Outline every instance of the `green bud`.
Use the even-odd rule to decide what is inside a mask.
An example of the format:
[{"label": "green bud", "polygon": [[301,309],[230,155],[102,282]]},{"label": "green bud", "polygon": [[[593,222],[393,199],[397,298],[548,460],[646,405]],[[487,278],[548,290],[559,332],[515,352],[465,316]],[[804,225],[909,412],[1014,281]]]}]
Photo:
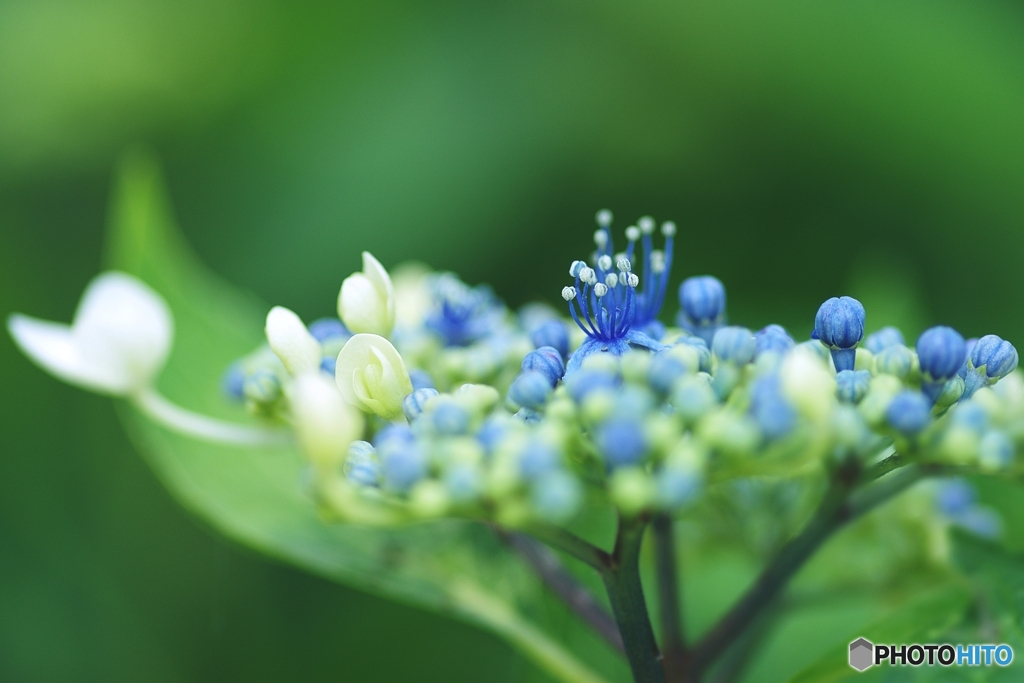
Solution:
[{"label": "green bud", "polygon": [[615,409],[615,393],[607,390],[595,390],[586,396],[581,407],[581,413],[585,420],[592,424],[601,422],[609,417]]},{"label": "green bud", "polygon": [[854,370],[865,370],[875,374],[876,369],[874,356],[871,351],[863,347],[858,347],[856,350]]},{"label": "green bud", "polygon": [[410,506],[415,515],[426,518],[432,518],[444,515],[450,507],[450,498],[447,491],[442,483],[435,480],[423,480],[415,485],[410,492]]},{"label": "green bud", "polygon": [[979,437],[973,430],[953,425],[944,432],[939,447],[939,453],[945,461],[957,464],[968,464],[974,462],[977,456],[979,443]]},{"label": "green bud", "polygon": [[728,410],[720,410],[705,417],[698,425],[698,433],[711,445],[725,451],[737,454],[748,453],[756,449],[761,437],[760,432],[753,420],[745,414],[741,414]]},{"label": "green bud", "polygon": [[636,515],[653,504],[656,492],[653,480],[647,472],[638,467],[624,467],[615,471],[612,475],[609,482],[610,497],[612,501],[624,515],[632,517]]},{"label": "green bud", "polygon": [[462,407],[478,416],[489,413],[499,403],[500,395],[496,389],[488,385],[467,383],[462,385],[455,393],[455,400]]},{"label": "green bud", "polygon": [[622,355],[620,359],[621,372],[624,379],[629,382],[637,384],[646,384],[647,377],[651,361],[651,353],[646,351],[630,350]]},{"label": "green bud", "polygon": [[964,393],[965,385],[964,379],[958,376],[954,376],[953,378],[946,382],[941,393],[936,401],[936,408],[947,408],[958,402]]}]

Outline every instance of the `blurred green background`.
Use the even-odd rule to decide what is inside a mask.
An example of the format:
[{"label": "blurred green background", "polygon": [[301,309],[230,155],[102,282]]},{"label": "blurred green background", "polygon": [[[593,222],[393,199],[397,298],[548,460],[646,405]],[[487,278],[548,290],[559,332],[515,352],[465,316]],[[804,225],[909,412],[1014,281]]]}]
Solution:
[{"label": "blurred green background", "polygon": [[[162,159],[179,223],[203,259],[226,278],[308,318],[331,313],[340,279],[359,266],[358,251],[369,248],[387,265],[414,258],[492,285],[511,305],[537,298],[556,301],[570,261],[589,252],[594,210],[608,206],[624,226],[643,213],[677,221],[681,230],[674,279],[710,271],[727,283],[732,320],[755,328],[776,320],[805,337],[821,300],[845,292],[865,300],[870,328],[898,322],[913,336],[929,323],[953,324],[968,336],[994,332],[1019,343],[1024,339],[1017,298],[1024,288],[1024,10],[1009,2],[793,3],[432,2],[310,3],[229,0],[0,2],[0,309],[68,320],[85,283],[100,269],[107,200],[116,159],[127,147],[142,141]],[[0,340],[0,681],[547,680],[500,641],[467,626],[327,583],[224,542],[181,511],[128,446],[109,401],[71,389],[30,366],[5,335]]]}]

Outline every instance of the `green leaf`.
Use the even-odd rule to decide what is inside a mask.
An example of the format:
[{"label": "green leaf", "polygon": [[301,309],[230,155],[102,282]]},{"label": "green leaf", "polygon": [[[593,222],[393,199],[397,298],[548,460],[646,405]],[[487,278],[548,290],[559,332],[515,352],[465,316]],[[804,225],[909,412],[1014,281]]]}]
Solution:
[{"label": "green leaf", "polygon": [[888,616],[850,636],[818,661],[789,679],[788,683],[833,683],[862,675],[848,665],[848,644],[861,636],[875,643],[910,643],[933,642],[961,620],[970,600],[970,592],[963,583],[951,582],[919,595],[897,608]]},{"label": "green leaf", "polygon": [[[539,580],[484,525],[459,521],[427,523],[395,529],[379,529],[323,521],[301,487],[302,460],[292,447],[240,448],[197,442],[154,424],[127,402],[119,409],[127,428],[158,476],[184,506],[228,537],[267,554],[342,583],[472,622],[499,634],[558,679],[569,682],[598,683],[628,678],[625,662],[550,596]],[[219,380],[228,363],[261,343],[266,305],[217,279],[197,262],[172,221],[155,163],[142,153],[132,153],[123,163],[111,214],[108,259],[111,266],[142,278],[166,298],[174,314],[176,330],[174,350],[158,385],[162,394],[187,408],[241,423],[251,419],[221,396]]]}]

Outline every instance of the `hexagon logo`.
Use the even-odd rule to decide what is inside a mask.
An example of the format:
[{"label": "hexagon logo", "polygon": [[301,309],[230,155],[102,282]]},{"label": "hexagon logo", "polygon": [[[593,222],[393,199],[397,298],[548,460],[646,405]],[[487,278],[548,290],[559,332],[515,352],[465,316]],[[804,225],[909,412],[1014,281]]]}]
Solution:
[{"label": "hexagon logo", "polygon": [[872,643],[863,638],[859,638],[850,644],[849,649],[849,665],[858,671],[862,672],[873,665],[873,651],[874,647]]}]

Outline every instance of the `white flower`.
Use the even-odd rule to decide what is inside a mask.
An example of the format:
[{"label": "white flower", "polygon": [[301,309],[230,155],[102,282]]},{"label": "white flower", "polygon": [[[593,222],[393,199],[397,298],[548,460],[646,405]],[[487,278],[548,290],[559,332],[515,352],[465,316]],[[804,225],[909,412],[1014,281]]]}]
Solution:
[{"label": "white flower", "polygon": [[71,325],[45,321],[18,314],[10,315],[7,328],[20,349],[39,366],[64,381],[92,391],[122,396],[136,393],[151,383],[166,361],[173,341],[173,320],[168,306],[161,296],[137,278],[124,273],[112,271],[95,277],[84,292]]},{"label": "white flower", "polygon": [[350,444],[362,436],[364,421],[362,415],[346,401],[330,378],[321,373],[304,373],[296,378],[291,388],[290,398],[297,437],[307,457],[317,466],[325,469],[337,466],[343,462]]},{"label": "white flower", "polygon": [[394,419],[402,416],[402,399],[412,392],[412,384],[404,362],[399,353],[389,341],[377,335],[369,334],[355,334],[345,345],[337,358],[336,373],[337,386],[347,401],[367,412],[372,412],[386,419]]},{"label": "white flower", "polygon": [[311,334],[298,316],[289,309],[276,305],[267,315],[265,329],[266,337],[271,348],[292,375],[297,376],[304,373],[318,370],[322,360],[322,352],[320,344]]},{"label": "white flower", "polygon": [[395,300],[394,291],[390,277],[382,265],[368,252],[362,252],[363,271],[352,274],[343,281],[338,300],[338,315],[352,333],[366,333],[387,336],[391,333],[395,320]]}]

